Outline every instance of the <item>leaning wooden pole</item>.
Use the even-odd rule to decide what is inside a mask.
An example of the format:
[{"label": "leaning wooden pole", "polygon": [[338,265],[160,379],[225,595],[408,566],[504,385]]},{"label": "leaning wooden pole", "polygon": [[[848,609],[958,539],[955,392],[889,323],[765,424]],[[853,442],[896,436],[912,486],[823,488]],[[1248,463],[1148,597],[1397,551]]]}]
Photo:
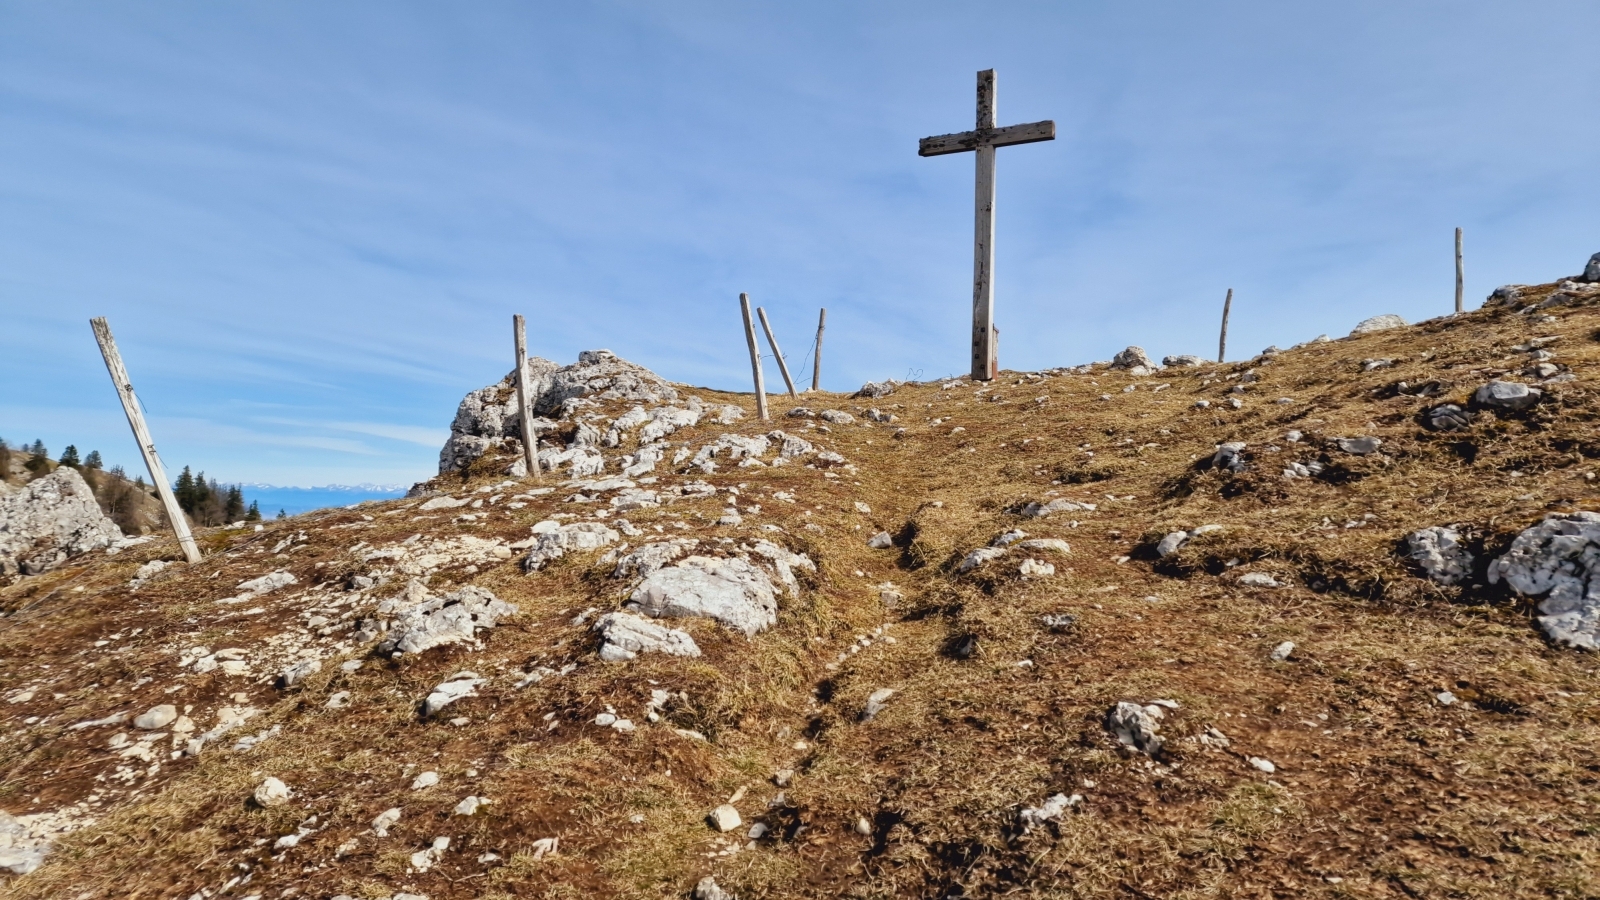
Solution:
[{"label": "leaning wooden pole", "polygon": [[525,467],[528,475],[537,481],[540,477],[540,468],[538,460],[538,437],[533,427],[532,394],[528,376],[524,317],[519,314],[513,316],[516,369],[515,383],[520,420]]},{"label": "leaning wooden pole", "polygon": [[769,418],[758,345],[752,318],[748,294],[740,293],[740,299],[744,328],[751,359],[758,416],[763,421],[767,421]]},{"label": "leaning wooden pole", "polygon": [[822,355],[822,348],[826,317],[826,308],[821,308],[818,327],[817,331],[812,383],[811,390],[816,391],[820,390],[820,366]]},{"label": "leaning wooden pole", "polygon": [[1222,319],[1219,342],[1218,363],[1225,362],[1225,352],[1233,289],[1229,288],[1226,295]]},{"label": "leaning wooden pole", "polygon": [[137,401],[136,395],[106,319],[92,317],[91,325],[109,373],[114,384],[148,470],[187,561],[192,564],[200,562],[202,558],[184,515],[176,500]]},{"label": "leaning wooden pole", "polygon": [[787,367],[786,362],[776,341],[763,307],[758,307],[756,311],[769,345],[773,352],[789,393],[793,397],[798,398],[798,394]]},{"label": "leaning wooden pole", "polygon": [[1458,227],[1455,231],[1455,270],[1456,274],[1455,295],[1455,313],[1460,314],[1463,310],[1464,277],[1463,254],[1463,234],[1462,229]]}]

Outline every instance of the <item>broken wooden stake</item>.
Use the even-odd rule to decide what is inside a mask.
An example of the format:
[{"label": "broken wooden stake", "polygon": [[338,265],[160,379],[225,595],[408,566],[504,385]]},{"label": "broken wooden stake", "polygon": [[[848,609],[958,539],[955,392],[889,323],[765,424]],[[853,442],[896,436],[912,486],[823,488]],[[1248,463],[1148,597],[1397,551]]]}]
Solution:
[{"label": "broken wooden stake", "polygon": [[1459,315],[1463,310],[1464,275],[1462,244],[1463,231],[1459,227],[1455,229],[1455,257],[1456,275],[1455,298],[1455,312]]},{"label": "broken wooden stake", "polygon": [[744,327],[752,365],[758,416],[763,422],[769,419],[766,396],[764,389],[764,381],[757,340],[752,319],[748,294],[740,293],[740,301]]},{"label": "broken wooden stake", "polygon": [[763,307],[757,307],[756,311],[769,345],[772,350],[789,393],[793,397],[799,397],[787,367],[786,362],[776,341]]},{"label": "broken wooden stake", "polygon": [[184,514],[174,495],[146,424],[128,375],[106,319],[102,317],[90,319],[96,339],[152,480],[187,561],[191,564],[200,562],[202,557],[190,530]]},{"label": "broken wooden stake", "polygon": [[1221,363],[1225,361],[1225,353],[1227,334],[1233,289],[1229,287],[1225,300],[1219,342],[1218,362]]},{"label": "broken wooden stake", "polygon": [[826,317],[826,308],[821,308],[817,332],[812,385],[810,390],[815,391],[820,390],[820,364],[822,356],[822,347]]},{"label": "broken wooden stake", "polygon": [[528,475],[537,480],[541,477],[537,453],[538,436],[533,427],[533,417],[531,387],[528,376],[524,317],[519,314],[513,316],[516,369],[515,383],[520,420],[525,467]]}]

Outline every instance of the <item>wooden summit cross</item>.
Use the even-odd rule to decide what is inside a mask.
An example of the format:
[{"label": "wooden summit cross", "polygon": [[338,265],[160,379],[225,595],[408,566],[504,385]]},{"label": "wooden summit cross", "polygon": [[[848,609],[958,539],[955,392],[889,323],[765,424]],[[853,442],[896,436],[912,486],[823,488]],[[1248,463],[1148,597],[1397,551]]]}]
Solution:
[{"label": "wooden summit cross", "polygon": [[995,175],[995,149],[1002,146],[1055,140],[1055,123],[1051,120],[996,128],[995,95],[995,73],[993,69],[977,72],[977,106],[976,127],[973,131],[923,138],[919,143],[919,156],[925,157],[972,151],[976,153],[975,244],[973,294],[972,379],[986,381],[997,378],[996,336],[993,321],[993,295]]}]

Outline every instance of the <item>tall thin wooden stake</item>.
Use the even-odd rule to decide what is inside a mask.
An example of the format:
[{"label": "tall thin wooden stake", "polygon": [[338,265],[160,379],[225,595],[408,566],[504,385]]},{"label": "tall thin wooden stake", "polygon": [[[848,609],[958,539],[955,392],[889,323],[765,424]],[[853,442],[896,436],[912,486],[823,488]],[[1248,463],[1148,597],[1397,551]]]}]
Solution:
[{"label": "tall thin wooden stake", "polygon": [[817,332],[812,386],[811,391],[820,391],[820,366],[822,355],[822,348],[826,317],[826,309],[822,307],[819,319],[819,324]]},{"label": "tall thin wooden stake", "polygon": [[135,393],[106,319],[92,318],[91,323],[96,339],[152,480],[187,561],[191,564],[199,563],[202,557],[172,490],[137,401]]},{"label": "tall thin wooden stake", "polygon": [[540,480],[540,467],[537,454],[538,435],[533,428],[532,422],[534,417],[531,405],[532,401],[527,367],[524,317],[519,314],[513,316],[516,369],[516,389],[521,428],[525,467],[529,475],[536,480]]},{"label": "tall thin wooden stake", "polygon": [[1458,227],[1455,231],[1455,253],[1456,275],[1455,298],[1455,313],[1460,314],[1463,310],[1464,275],[1462,241],[1463,235],[1462,229]]},{"label": "tall thin wooden stake", "polygon": [[772,349],[781,373],[791,397],[798,398],[798,394],[787,367],[786,362],[776,341],[763,307],[757,307],[756,311],[769,345]]},{"label": "tall thin wooden stake", "polygon": [[1225,362],[1225,354],[1227,334],[1233,289],[1229,287],[1225,300],[1219,342],[1218,363]]},{"label": "tall thin wooden stake", "polygon": [[759,349],[752,319],[748,294],[740,293],[740,301],[744,325],[752,366],[758,416],[763,422],[769,419],[762,367],[760,361]]}]

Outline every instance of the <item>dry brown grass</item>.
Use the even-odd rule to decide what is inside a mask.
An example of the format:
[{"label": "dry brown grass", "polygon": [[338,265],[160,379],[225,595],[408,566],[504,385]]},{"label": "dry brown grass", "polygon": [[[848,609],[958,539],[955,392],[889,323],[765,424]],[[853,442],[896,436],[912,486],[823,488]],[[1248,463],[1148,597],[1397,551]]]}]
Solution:
[{"label": "dry brown grass", "polygon": [[[1038,380],[1007,372],[980,401],[973,386],[907,385],[876,405],[901,417],[897,425],[835,427],[823,440],[860,468],[834,480],[811,468],[729,469],[708,479],[763,507],[732,535],[754,538],[766,522],[820,564],[801,601],[784,605],[777,628],[749,642],[702,622],[687,626],[707,656],[600,665],[575,612],[614,606],[622,590],[590,556],[570,557],[529,578],[511,562],[476,573],[440,572],[433,584],[480,583],[520,607],[518,623],[495,630],[482,651],[444,650],[343,675],[331,665],[295,693],[248,687],[283,733],[252,751],[171,763],[92,827],[67,837],[45,868],[8,886],[13,897],[182,897],[250,869],[252,893],[378,897],[407,888],[433,897],[680,897],[705,873],[742,896],[1303,897],[1600,897],[1600,761],[1594,656],[1548,646],[1531,626],[1528,604],[1481,585],[1448,592],[1414,576],[1396,551],[1403,535],[1426,524],[1463,523],[1488,555],[1546,511],[1593,506],[1597,456],[1596,309],[1564,306],[1550,326],[1494,310],[1285,352],[1274,359],[1132,378],[1102,370]],[[7,707],[0,804],[16,812],[78,801],[93,785],[67,768],[106,753],[66,723],[159,701],[160,641],[249,642],[283,623],[211,621],[212,571],[237,581],[283,562],[222,552],[129,598],[123,586],[139,563],[172,550],[149,546],[0,591],[0,690],[35,676],[41,663],[81,673],[34,701]],[[1416,424],[1419,411],[1522,364],[1508,347],[1533,334],[1560,334],[1556,359],[1579,375],[1525,417],[1481,416],[1467,432],[1437,436]],[[356,541],[478,529],[380,516],[373,531],[332,530],[357,515],[339,510],[273,525],[265,534],[210,534],[210,545],[235,553],[305,528],[313,541],[290,562],[304,578],[330,577]],[[416,699],[460,668],[493,672],[572,662],[578,671],[516,692],[502,679],[456,707],[467,727],[416,720]],[[1072,543],[1052,579],[1022,580],[1014,554],[963,576],[953,570],[962,555],[1012,527]],[[1170,749],[1159,762],[1127,754],[1106,737],[1101,718],[1117,700],[1179,702],[1162,726]],[[667,708],[668,724],[705,733],[706,744],[651,726],[627,736],[588,724],[607,703],[638,721],[653,682],[688,695]],[[721,857],[703,815],[743,787],[742,812],[774,829],[756,848]],[[715,539],[721,496],[628,516],[636,524]],[[1023,835],[1016,812],[1058,792],[1085,796],[1077,813]],[[1195,466],[1225,439],[1249,443],[1252,471],[1231,477]],[[262,811],[243,802],[260,774],[280,774],[297,792],[292,806]],[[1016,510],[1051,493],[1100,504],[1100,510],[1025,521]],[[1227,528],[1159,561],[1151,546],[1165,531],[1214,522]],[[324,827],[278,861],[258,848],[315,813]],[[437,835],[453,836],[452,852],[430,873],[409,874],[407,857]],[[1384,438],[1381,456],[1357,458],[1326,449],[1323,439],[1359,433]],[[514,536],[561,505],[559,492],[489,527]],[[94,639],[143,626],[147,634],[118,656],[85,654]],[[1253,366],[1243,410],[1195,409],[1195,399],[1219,400]],[[195,678],[182,701],[213,706],[237,686]],[[363,834],[374,815],[398,804],[406,813],[387,842]],[[1324,457],[1325,479],[1281,479],[1283,461]],[[452,820],[449,809],[468,792],[495,799],[485,816]],[[898,691],[874,722],[858,721],[867,694],[884,686]],[[1237,585],[1239,571],[1270,571],[1291,584],[1271,591]],[[836,661],[855,638],[887,623],[892,637]],[[1444,383],[1433,400],[1393,393],[1396,381]],[[1208,725],[1229,735],[1232,752],[1209,751],[1193,739]],[[441,786],[413,795],[409,776],[425,768],[442,773]],[[898,537],[895,551],[869,551],[864,540],[880,527]],[[547,836],[561,837],[560,854],[535,862],[528,848]],[[1044,630],[1041,614],[1077,614],[1071,632]],[[860,401],[810,396],[806,405],[862,410]],[[321,708],[336,689],[356,696],[348,711]],[[773,771],[798,769],[779,806]],[[976,635],[977,654],[954,659],[952,644]],[[1285,639],[1298,646],[1286,664],[1267,657]],[[1395,366],[1363,373],[1362,359],[1393,356]],[[748,397],[699,391],[705,399],[751,406]],[[890,608],[878,596],[891,581],[905,598]],[[360,849],[335,863],[332,849],[354,837]],[[1273,760],[1274,776],[1248,766],[1246,755]],[[1432,697],[1445,689],[1467,702],[1443,708]]]}]

